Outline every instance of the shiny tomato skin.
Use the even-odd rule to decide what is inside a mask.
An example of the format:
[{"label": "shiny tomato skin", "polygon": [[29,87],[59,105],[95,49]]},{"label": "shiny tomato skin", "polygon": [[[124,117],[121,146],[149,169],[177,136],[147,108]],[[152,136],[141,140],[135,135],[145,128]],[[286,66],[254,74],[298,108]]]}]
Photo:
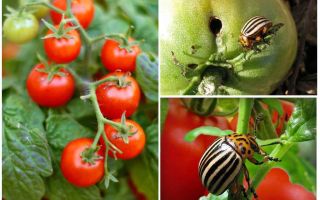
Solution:
[{"label": "shiny tomato skin", "polygon": [[[78,20],[82,27],[86,29],[87,28],[88,28],[90,24],[94,17],[95,8],[94,7],[93,0],[73,0],[71,6],[72,12]],[[54,24],[59,24],[62,18],[62,15],[52,10],[50,12],[51,18]],[[55,0],[51,3],[62,10],[66,10],[67,6],[67,0]]]},{"label": "shiny tomato skin", "polygon": [[206,148],[217,138],[210,136],[200,136],[193,142],[187,142],[183,139],[187,132],[200,126],[214,126],[224,130],[229,129],[228,121],[224,118],[220,117],[201,117],[188,111],[181,103],[179,99],[170,99],[169,104],[169,110],[164,125],[163,131],[161,137],[161,199],[166,200],[174,200],[178,199],[189,200],[199,199],[204,193],[206,189],[202,185],[199,177],[198,176],[198,163]]},{"label": "shiny tomato skin", "polygon": [[41,64],[37,64],[32,70],[29,74],[26,84],[28,93],[32,100],[41,106],[48,107],[57,107],[65,105],[72,97],[75,89],[75,84],[73,76],[65,69],[61,68],[60,71],[66,75],[64,76],[55,75],[49,83],[48,78],[48,74],[43,72],[39,72],[38,69],[43,69],[45,65]]},{"label": "shiny tomato skin", "polygon": [[[81,47],[81,42],[80,35],[76,30],[72,30],[67,34],[73,37],[69,39],[65,38],[50,38],[44,39],[44,46],[45,52],[50,60],[54,62],[59,64],[63,63],[67,63],[71,62],[77,58],[80,53]],[[51,34],[52,32],[50,29],[47,33],[47,35]]]},{"label": "shiny tomato skin", "polygon": [[137,46],[132,46],[130,51],[129,52],[125,49],[123,49],[119,47],[119,43],[117,41],[108,39],[109,40],[106,40],[102,48],[101,53],[101,58],[102,62],[106,69],[110,71],[117,71],[115,70],[128,71],[132,72],[135,70],[136,66],[136,60],[137,56],[141,51],[139,47]]},{"label": "shiny tomato skin", "polygon": [[[141,153],[144,148],[146,141],[145,133],[144,132],[142,128],[139,124],[132,120],[127,119],[126,122],[127,126],[132,126],[131,132],[132,131],[136,132],[128,137],[129,142],[127,145],[119,135],[118,131],[113,127],[111,125],[105,124],[104,130],[107,137],[109,141],[119,149],[123,152],[121,154],[117,152],[115,156],[119,159],[126,160],[131,159],[136,157]],[[100,137],[100,144],[102,144],[102,149],[105,149],[105,145],[104,141],[102,137]],[[114,158],[115,157],[113,151],[109,151],[108,154],[109,156]],[[119,119],[112,120],[116,122],[118,122],[122,121]]]},{"label": "shiny tomato skin", "polygon": [[308,200],[314,200],[316,199],[314,194],[310,192],[300,185],[291,183],[289,180],[289,176],[288,175],[283,169],[279,168],[273,168],[266,176],[263,180],[259,185],[256,191],[257,191],[258,196],[259,200],[281,199],[282,200],[295,200],[299,199]]},{"label": "shiny tomato skin", "polygon": [[[126,112],[126,117],[130,116],[135,112],[139,105],[141,93],[139,86],[136,80],[127,74],[126,81],[130,83],[128,86],[120,87],[110,82],[106,82],[98,86],[96,90],[97,99],[102,113],[104,116],[110,119],[114,119],[121,118],[123,112]],[[107,77],[114,76],[121,77],[125,75],[125,73],[119,72],[112,72],[102,78],[102,79]]]},{"label": "shiny tomato skin", "polygon": [[[62,153],[61,162],[61,170],[65,178],[71,183],[76,186],[81,187],[88,187],[94,185],[101,180],[104,175],[104,159],[96,160],[94,164],[90,164],[83,161],[81,157],[81,153],[87,148],[91,147],[93,140],[89,138],[80,138],[72,141],[67,144]],[[96,154],[103,157],[103,152],[101,148]]]}]

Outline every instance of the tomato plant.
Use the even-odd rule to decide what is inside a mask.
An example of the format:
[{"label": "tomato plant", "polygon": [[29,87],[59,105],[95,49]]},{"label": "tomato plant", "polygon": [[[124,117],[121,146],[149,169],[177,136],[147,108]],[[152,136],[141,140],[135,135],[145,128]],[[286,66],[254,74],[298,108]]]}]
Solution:
[{"label": "tomato plant", "polygon": [[[37,5],[33,6],[30,6],[29,8],[32,12],[32,13],[35,17],[39,19],[43,18],[47,16],[49,12],[49,8],[43,5]],[[27,4],[28,3],[33,3],[38,1],[36,0],[20,0],[20,4],[23,5]],[[44,0],[42,1],[47,3],[50,1],[48,0]]]},{"label": "tomato plant", "polygon": [[[68,63],[76,59],[78,56],[80,52],[81,48],[81,41],[79,33],[75,30],[70,30],[69,32],[60,34],[59,31],[60,31],[64,32],[63,28],[62,30],[58,30],[57,36],[53,35],[52,36],[53,32],[54,31],[50,30],[46,33],[47,38],[44,39],[44,48],[48,58],[54,62],[59,63]],[[50,35],[52,35],[51,37],[47,37]],[[55,27],[58,28],[58,26]]]},{"label": "tomato plant", "polygon": [[228,121],[222,117],[201,117],[194,114],[187,110],[178,99],[174,100],[170,100],[168,113],[165,120],[163,131],[161,137],[161,197],[168,200],[179,199],[196,199],[203,195],[205,190],[200,181],[198,174],[198,163],[202,155],[208,146],[214,141],[216,137],[205,136],[203,135],[198,137],[193,143],[185,142],[184,137],[188,131],[200,126],[216,126],[222,129],[229,129]]},{"label": "tomato plant", "polygon": [[23,13],[16,13],[12,14],[6,19],[5,20],[3,26],[3,34],[5,38],[9,41],[16,43],[20,43],[22,44],[28,42],[37,36],[39,28],[39,24],[37,19],[31,14],[22,12]]},{"label": "tomato plant", "polygon": [[27,79],[27,89],[30,96],[36,103],[42,106],[49,107],[56,107],[65,105],[72,97],[75,89],[75,84],[73,76],[65,69],[62,68],[58,71],[62,74],[56,74],[51,78],[49,78],[48,72],[44,72],[45,66],[42,64],[37,64],[32,70],[29,75]]},{"label": "tomato plant", "polygon": [[[114,144],[115,147],[119,149],[123,153],[115,152],[115,149],[110,148],[108,152],[109,156],[114,157],[121,159],[126,160],[134,158],[139,155],[142,151],[145,145],[146,140],[145,138],[145,134],[141,126],[134,121],[130,120],[127,120],[126,123],[130,129],[129,132],[128,139],[127,143],[125,140],[121,134],[123,134],[118,130],[113,127],[113,126],[106,124],[104,130],[105,133],[110,142]],[[103,149],[105,149],[105,143],[101,136],[100,141],[100,142],[103,146]],[[117,122],[120,122],[120,119],[116,119],[113,121]]]},{"label": "tomato plant", "polygon": [[[160,77],[161,87],[161,93],[165,95],[194,94],[201,92],[206,92],[218,94],[250,94],[254,95],[263,94],[270,94],[276,88],[289,72],[295,58],[297,50],[297,33],[295,24],[287,5],[283,1],[275,0],[265,1],[261,0],[239,1],[230,1],[227,3],[222,0],[215,0],[211,2],[206,0],[198,1],[196,7],[194,1],[182,2],[178,0],[174,1],[166,0],[162,2],[162,11],[167,13],[166,17],[163,21],[162,28],[160,35],[160,43],[162,48],[160,50],[161,59],[160,68],[162,76]],[[280,23],[284,24],[272,38],[269,45],[259,53],[255,54],[251,57],[243,58],[243,53],[248,53],[239,43],[240,32],[244,24],[251,18],[256,15],[263,16],[272,21],[274,25]],[[209,66],[206,63],[211,55],[213,60]],[[191,81],[198,84],[191,85]],[[182,65],[185,66],[182,71]]]},{"label": "tomato plant", "polygon": [[109,74],[104,77],[105,78],[112,76],[119,77],[119,83],[111,82],[107,82],[103,84],[99,85],[96,91],[97,97],[102,114],[107,117],[112,119],[116,119],[121,117],[124,112],[128,118],[135,112],[139,105],[140,99],[141,94],[139,86],[137,82],[134,78],[127,74],[120,72],[115,72]]},{"label": "tomato plant", "polygon": [[[106,40],[102,48],[101,53],[101,58],[102,62],[106,69],[110,71],[114,71],[118,70],[125,71],[129,71],[133,72],[135,70],[136,66],[136,59],[138,55],[141,51],[139,47],[137,45],[129,47],[129,50],[120,47],[120,43],[114,40],[109,39],[107,40]],[[128,41],[132,41],[132,39]]]},{"label": "tomato plant", "polygon": [[65,178],[71,183],[79,187],[88,187],[94,185],[101,180],[104,174],[104,163],[103,152],[101,149],[92,156],[92,160],[85,162],[82,158],[83,151],[91,147],[93,140],[89,138],[80,138],[75,140],[74,140],[67,144],[62,153],[61,160],[61,170]]},{"label": "tomato plant", "polygon": [[[73,2],[72,0],[71,8],[72,12],[79,22],[83,28],[88,28],[90,24],[93,19],[95,10],[93,3],[93,0],[74,0]],[[66,10],[67,6],[67,0],[53,0],[53,5],[63,10]],[[62,18],[62,15],[52,10],[50,13],[52,20],[55,24],[59,24]]]},{"label": "tomato plant", "polygon": [[[18,19],[25,22],[15,21],[11,24],[25,27],[34,21],[40,29],[38,37],[28,38],[29,43],[17,46],[12,44],[9,37],[3,36],[3,77],[2,81],[3,99],[3,124],[2,169],[3,185],[2,189],[3,199],[25,200],[56,199],[135,199],[136,192],[131,190],[128,181],[132,182],[138,192],[146,199],[156,199],[158,194],[158,86],[157,43],[158,39],[157,2],[147,0],[142,4],[136,1],[112,1],[108,2],[88,0],[41,1],[35,0],[3,0],[3,7],[9,7],[9,15],[5,12],[2,18],[10,21]],[[139,47],[141,53],[135,57],[135,73],[107,71],[103,66],[100,55],[103,43],[106,39],[121,38],[128,47],[134,43],[129,42],[131,36],[137,41],[144,40]],[[126,144],[113,137],[106,137],[104,127],[113,126],[111,133],[122,137]],[[29,34],[28,29],[20,29],[14,40],[22,39]],[[52,18],[43,15],[35,17],[42,8],[49,10]],[[101,103],[97,92],[101,85],[106,86],[101,93],[103,97]],[[104,116],[100,107],[107,109],[111,117]],[[98,71],[101,75],[99,79],[91,79]],[[136,30],[130,36],[126,30]],[[112,159],[113,154],[122,159]],[[105,150],[113,151],[112,155]],[[140,96],[145,97],[140,102]],[[114,119],[122,117],[120,121]]]}]

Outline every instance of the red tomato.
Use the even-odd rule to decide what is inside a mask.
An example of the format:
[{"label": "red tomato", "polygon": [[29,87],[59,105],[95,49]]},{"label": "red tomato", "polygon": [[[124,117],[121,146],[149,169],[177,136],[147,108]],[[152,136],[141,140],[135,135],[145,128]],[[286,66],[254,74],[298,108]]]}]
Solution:
[{"label": "red tomato", "polygon": [[[286,123],[288,121],[292,114],[294,108],[294,104],[290,102],[281,100],[281,102],[280,100],[283,110],[283,115],[280,117],[278,127],[277,125],[276,130],[279,136],[283,131],[284,125],[284,123]],[[273,123],[277,123],[278,116],[279,114],[275,111],[273,111],[272,120]]]},{"label": "red tomato", "polygon": [[[76,59],[78,56],[80,52],[81,48],[81,41],[79,33],[75,30],[72,30],[67,33],[73,38],[68,39],[66,38],[53,38],[55,37],[44,39],[44,48],[45,52],[49,58],[51,60],[57,63],[68,63]],[[47,31],[47,35],[52,34],[51,30]]]},{"label": "red tomato", "polygon": [[101,54],[101,58],[102,62],[106,69],[110,71],[114,71],[118,70],[125,71],[134,71],[136,67],[136,60],[137,56],[141,51],[139,47],[137,46],[132,46],[130,51],[129,52],[125,49],[123,49],[119,47],[119,43],[117,41],[108,39],[107,41],[106,39],[104,46],[102,47]]},{"label": "red tomato", "polygon": [[3,46],[2,47],[2,61],[5,61],[13,59],[18,55],[20,49],[20,45],[16,44],[17,43],[8,42],[4,42]]},{"label": "red tomato", "polygon": [[[94,12],[95,10],[93,2],[93,0],[72,0],[72,2],[71,6],[72,12],[79,22],[83,28],[88,28],[94,16]],[[58,13],[53,10],[50,11],[51,18],[54,24],[59,24],[62,18],[62,15]],[[67,6],[67,0],[55,0],[51,3],[62,10],[66,10]]]},{"label": "red tomato", "polygon": [[[105,117],[112,119],[121,118],[123,112],[126,112],[126,117],[131,116],[136,110],[138,108],[141,94],[139,86],[136,80],[130,76],[126,76],[126,80],[129,84],[125,86],[119,86],[112,82],[106,82],[98,86],[96,90],[97,99],[102,113]],[[115,72],[107,75],[102,78],[113,76],[121,77],[125,75],[124,73],[120,72]]]},{"label": "red tomato", "polygon": [[289,180],[289,177],[285,171],[279,168],[273,168],[266,176],[260,184],[257,189],[257,193],[259,200],[269,200],[273,199],[290,200],[314,200],[316,199],[314,194],[310,192],[300,185],[296,184],[292,184]]},{"label": "red tomato", "polygon": [[224,130],[229,129],[228,121],[222,117],[201,117],[188,111],[181,103],[178,99],[171,99],[169,102],[169,110],[166,119],[161,137],[161,199],[170,200],[193,200],[203,196],[205,189],[202,185],[199,177],[198,176],[198,163],[205,150],[214,141],[216,137],[208,136],[200,136],[193,142],[187,142],[183,139],[187,132],[200,126],[215,126]]},{"label": "red tomato", "polygon": [[[119,133],[115,128],[110,125],[106,124],[104,128],[105,132],[106,135],[109,141],[119,149],[123,152],[121,154],[117,152],[116,157],[123,160],[126,160],[134,158],[139,155],[142,151],[144,147],[146,141],[145,134],[141,126],[134,121],[126,119],[126,123],[127,125],[132,127],[130,131],[134,132],[134,134],[133,134],[128,137],[129,141],[129,143],[124,142],[122,137],[120,137]],[[102,137],[100,137],[100,142],[102,145],[102,149],[105,149],[105,145],[104,141]],[[113,150],[108,152],[109,156],[114,158],[114,155]],[[121,120],[116,118],[115,122],[120,122]]]},{"label": "red tomato", "polygon": [[[104,175],[104,158],[95,161],[95,163],[91,164],[83,161],[81,157],[81,153],[92,145],[93,140],[89,138],[79,138],[68,143],[64,149],[62,153],[61,162],[61,169],[64,177],[71,183],[76,186],[81,187],[88,187],[94,185],[101,180]],[[95,155],[103,157],[103,152],[101,148]]]},{"label": "red tomato", "polygon": [[61,68],[59,71],[65,74],[64,76],[54,75],[51,81],[48,81],[48,73],[37,71],[40,69],[44,69],[44,64],[37,64],[32,70],[29,75],[26,82],[27,90],[31,98],[38,104],[42,106],[49,107],[57,107],[65,105],[72,97],[74,92],[75,85],[73,76],[65,69]]}]

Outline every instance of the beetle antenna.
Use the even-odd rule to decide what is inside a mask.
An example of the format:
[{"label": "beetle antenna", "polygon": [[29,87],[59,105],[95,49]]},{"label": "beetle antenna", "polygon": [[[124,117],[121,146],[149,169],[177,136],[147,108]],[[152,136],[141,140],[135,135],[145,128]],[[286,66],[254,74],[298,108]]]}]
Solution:
[{"label": "beetle antenna", "polygon": [[255,136],[257,131],[258,125],[261,121],[263,121],[264,116],[263,113],[259,113],[256,117],[255,119],[254,128],[254,134]]}]

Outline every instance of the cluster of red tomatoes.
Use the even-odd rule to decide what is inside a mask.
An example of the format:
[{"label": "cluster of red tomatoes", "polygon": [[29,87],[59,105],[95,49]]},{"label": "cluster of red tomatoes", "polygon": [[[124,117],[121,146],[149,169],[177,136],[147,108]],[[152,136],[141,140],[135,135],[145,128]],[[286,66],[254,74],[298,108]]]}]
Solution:
[{"label": "cluster of red tomatoes", "polygon": [[[193,142],[186,142],[184,139],[185,134],[192,129],[202,126],[214,126],[224,130],[230,129],[235,131],[238,119],[236,115],[230,121],[224,117],[201,117],[187,110],[181,102],[177,99],[171,99],[169,102],[169,108],[161,138],[161,199],[172,200],[177,199],[192,200],[196,199],[207,194],[206,190],[202,185],[198,175],[198,163],[205,150],[209,147],[216,138],[212,136],[207,136],[201,135]],[[313,194],[302,187],[291,183],[287,174],[283,169],[276,168],[271,170],[257,188],[257,193],[260,199],[284,199],[288,200],[297,199],[315,199]],[[282,128],[291,115],[293,110],[293,104],[285,101],[281,101],[284,113],[281,117],[277,129],[279,135]],[[278,112],[273,112],[273,122],[276,123],[278,116]]]},{"label": "cluster of red tomatoes", "polygon": [[[55,64],[68,64],[76,60],[79,56],[82,46],[82,42],[80,34],[77,29],[70,28],[72,24],[66,23],[63,28],[68,37],[56,37],[54,31],[49,30],[43,40],[44,51],[48,59],[48,62],[41,62],[35,65],[27,78],[26,85],[29,96],[40,106],[53,108],[66,105],[72,99],[75,89],[75,78],[68,70]],[[124,112],[126,117],[130,117],[138,108],[140,101],[141,92],[137,81],[132,77],[130,73],[135,71],[137,55],[140,53],[140,48],[136,45],[130,46],[130,49],[120,48],[120,42],[110,39],[106,39],[101,50],[101,61],[104,66],[110,73],[101,78],[103,79],[111,76],[117,77],[119,81],[115,82],[105,82],[97,86],[96,91],[96,98],[101,112],[103,116],[115,122],[119,122]],[[90,138],[81,138],[71,141],[64,149],[61,158],[61,169],[64,176],[68,181],[77,186],[82,187],[87,187],[95,184],[103,178],[104,174],[104,161],[106,145],[102,137],[99,139],[100,147],[94,153],[96,158],[93,163],[85,162],[81,155],[86,149],[90,148],[94,141]],[[122,153],[114,153],[114,151],[110,146],[108,153],[110,157],[116,157],[123,160],[134,158],[142,152],[145,144],[145,135],[143,129],[139,124],[132,120],[126,119],[126,125],[132,133],[128,136],[129,142],[125,143],[123,138],[119,136],[119,130],[108,124],[105,124],[104,130],[109,142],[113,144],[116,148],[121,150]],[[94,16],[95,8],[92,0],[74,0],[71,5],[71,11],[80,24],[84,29],[88,28]],[[16,27],[16,29],[11,29],[11,34],[14,32],[18,33],[27,30],[25,26],[29,29],[37,33],[39,24],[31,14],[25,13],[26,20],[21,22],[14,17],[9,17],[4,27],[8,32],[8,24]],[[50,15],[55,28],[58,30],[62,19],[62,15],[54,10],[50,10]],[[53,0],[52,5],[61,10],[67,10],[67,5],[66,0]],[[20,43],[24,43],[34,37],[34,34],[29,31],[30,35],[25,34],[26,38],[20,38],[20,41],[10,41]],[[18,23],[22,23],[21,30]],[[128,38],[129,43],[133,38]],[[10,40],[10,36],[6,38]]]}]

